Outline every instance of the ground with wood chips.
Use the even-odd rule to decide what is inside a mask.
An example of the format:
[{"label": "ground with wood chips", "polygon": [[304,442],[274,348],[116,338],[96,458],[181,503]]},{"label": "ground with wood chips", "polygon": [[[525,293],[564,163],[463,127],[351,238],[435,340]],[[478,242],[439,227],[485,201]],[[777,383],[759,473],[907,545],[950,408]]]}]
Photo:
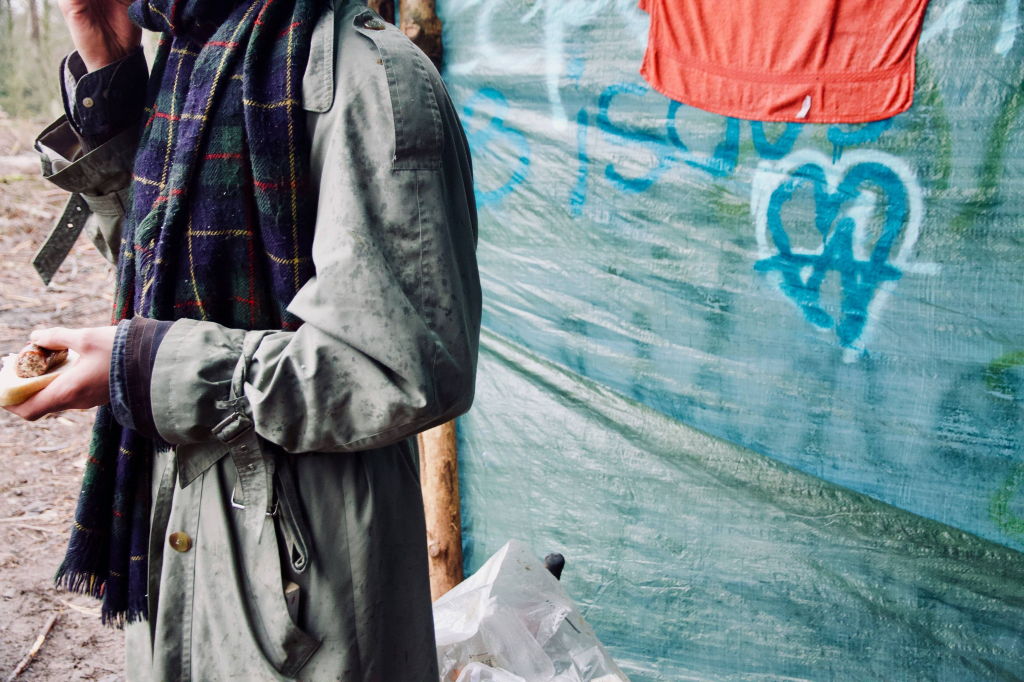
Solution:
[{"label": "ground with wood chips", "polygon": [[[112,682],[124,680],[123,633],[100,624],[97,600],[56,590],[51,580],[62,559],[79,492],[94,411],[68,411],[29,424],[0,409],[0,661],[0,680],[7,680],[28,653],[54,613],[60,615],[33,660],[16,679],[28,681],[94,680]],[[55,326],[94,326],[110,324],[113,278],[111,268],[83,236],[49,287],[44,287],[29,262],[68,196],[39,178],[37,157],[28,154],[33,136],[46,122],[14,122],[0,116],[0,352],[19,350],[33,329]]]}]

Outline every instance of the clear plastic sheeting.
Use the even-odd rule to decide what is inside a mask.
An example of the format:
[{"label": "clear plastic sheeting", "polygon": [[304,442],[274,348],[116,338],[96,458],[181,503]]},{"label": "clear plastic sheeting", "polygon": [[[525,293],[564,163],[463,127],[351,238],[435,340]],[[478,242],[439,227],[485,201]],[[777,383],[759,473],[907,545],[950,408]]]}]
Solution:
[{"label": "clear plastic sheeting", "polygon": [[629,682],[612,660],[561,585],[523,543],[512,540],[489,559],[479,571],[439,599],[433,607],[441,682]]},{"label": "clear plastic sheeting", "polygon": [[456,682],[524,682],[523,678],[499,669],[494,668],[478,662],[474,662],[469,664],[463,669]]}]

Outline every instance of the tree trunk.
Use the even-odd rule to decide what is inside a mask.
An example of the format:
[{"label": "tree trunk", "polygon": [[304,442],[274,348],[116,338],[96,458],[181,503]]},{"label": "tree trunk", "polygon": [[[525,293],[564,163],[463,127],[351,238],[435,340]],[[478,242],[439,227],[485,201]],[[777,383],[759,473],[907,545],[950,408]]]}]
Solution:
[{"label": "tree trunk", "polygon": [[442,26],[436,12],[435,0],[400,0],[399,7],[400,28],[432,61],[440,71],[443,56],[442,35]]},{"label": "tree trunk", "polygon": [[386,21],[393,24],[395,23],[395,9],[394,0],[368,0],[367,5],[378,14]]},{"label": "tree trunk", "polygon": [[44,45],[48,47],[49,41],[51,18],[51,9],[50,0],[41,0],[43,9],[42,16],[42,34]]},{"label": "tree trunk", "polygon": [[431,592],[431,600],[436,600],[463,580],[462,560],[461,520],[456,433],[456,426],[454,420],[419,435],[420,476],[426,522]]},{"label": "tree trunk", "polygon": [[30,15],[31,27],[31,37],[34,43],[38,45],[40,36],[39,17],[36,0],[27,0]]}]

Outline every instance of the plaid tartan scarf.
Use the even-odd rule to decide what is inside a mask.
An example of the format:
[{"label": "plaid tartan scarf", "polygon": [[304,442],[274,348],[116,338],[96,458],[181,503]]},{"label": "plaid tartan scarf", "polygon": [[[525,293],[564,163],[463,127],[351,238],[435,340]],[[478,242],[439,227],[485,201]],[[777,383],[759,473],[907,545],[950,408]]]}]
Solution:
[{"label": "plaid tartan scarf", "polygon": [[[285,308],[313,271],[311,252],[316,199],[309,175],[309,148],[301,99],[301,82],[308,57],[310,37],[322,0],[135,0],[129,12],[139,26],[163,33],[149,83],[147,116],[134,166],[132,208],[124,223],[113,322],[139,314],[157,320],[198,319],[244,329],[296,329],[301,322]],[[117,424],[108,405],[98,411],[74,524],[66,556],[55,578],[59,585],[101,598],[103,622],[119,625],[147,618],[147,567],[151,497],[150,473],[154,442]]]}]

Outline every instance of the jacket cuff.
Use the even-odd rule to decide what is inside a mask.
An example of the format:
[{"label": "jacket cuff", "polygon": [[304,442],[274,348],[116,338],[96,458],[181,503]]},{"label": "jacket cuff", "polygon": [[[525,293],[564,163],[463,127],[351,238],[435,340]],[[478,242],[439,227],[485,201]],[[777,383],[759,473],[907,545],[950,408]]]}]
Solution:
[{"label": "jacket cuff", "polygon": [[111,360],[109,382],[110,387],[111,407],[115,419],[123,428],[134,429],[129,403],[127,381],[125,369],[125,347],[131,320],[127,319],[121,321],[118,325],[114,341]]},{"label": "jacket cuff", "polygon": [[163,338],[174,323],[152,320],[139,316],[119,323],[115,338],[111,369],[111,402],[115,417],[122,426],[132,429],[144,436],[152,438],[158,436],[153,420],[151,398],[152,372],[156,356]]},{"label": "jacket cuff", "polygon": [[93,72],[88,72],[77,51],[71,53],[62,63],[61,85],[66,116],[81,139],[85,150],[91,150],[110,140],[115,135],[138,121],[143,113],[148,82],[148,70],[143,50],[141,46],[127,56]]},{"label": "jacket cuff", "polygon": [[156,353],[151,375],[150,392],[153,419],[156,432],[165,441],[174,445],[217,441],[211,429],[231,414],[232,410],[217,403],[228,399],[233,374],[241,353],[246,331],[231,329],[212,323],[183,319],[174,322],[166,333]]},{"label": "jacket cuff", "polygon": [[133,163],[139,140],[139,128],[134,125],[115,136],[110,140],[93,150],[86,150],[66,117],[62,117],[45,129],[36,139],[35,148],[40,153],[44,178],[64,190],[89,196],[105,195],[127,189],[131,182]]},{"label": "jacket cuff", "polygon": [[128,401],[135,430],[142,435],[150,438],[158,436],[152,413],[151,395],[152,373],[156,355],[164,337],[174,322],[152,320],[141,317],[134,317],[128,328],[124,351],[124,362]]}]

